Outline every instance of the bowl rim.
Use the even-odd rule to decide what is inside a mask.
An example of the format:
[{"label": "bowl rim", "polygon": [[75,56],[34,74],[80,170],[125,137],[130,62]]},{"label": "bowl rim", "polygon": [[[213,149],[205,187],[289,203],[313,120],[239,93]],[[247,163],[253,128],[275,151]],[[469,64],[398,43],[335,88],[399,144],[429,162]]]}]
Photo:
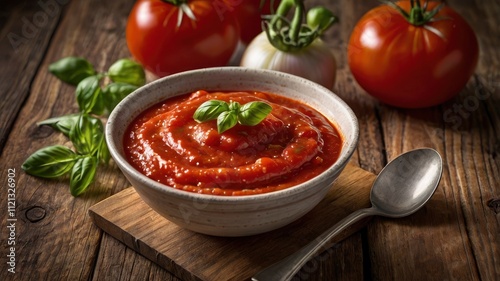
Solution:
[{"label": "bowl rim", "polygon": [[[110,154],[122,172],[127,177],[132,176],[136,180],[141,182],[145,185],[158,191],[162,192],[166,191],[169,195],[186,200],[202,200],[206,202],[215,203],[225,203],[229,202],[238,203],[257,200],[271,200],[280,199],[302,193],[312,183],[320,181],[327,174],[335,174],[336,171],[341,172],[349,160],[356,149],[359,137],[359,127],[357,117],[349,106],[338,96],[332,91],[321,85],[301,77],[294,75],[278,71],[263,69],[256,69],[237,66],[225,66],[223,67],[215,67],[186,71],[174,74],[155,80],[140,87],[131,93],[118,104],[109,115],[106,125],[105,132],[105,138]],[[250,195],[235,195],[227,196],[197,193],[177,189],[156,181],[141,173],[132,166],[126,159],[115,144],[117,141],[122,142],[123,136],[122,134],[118,140],[113,138],[114,132],[119,127],[115,120],[119,119],[119,113],[137,96],[149,89],[172,80],[182,79],[187,76],[200,74],[209,72],[227,72],[243,74],[250,72],[257,75],[264,75],[296,80],[298,83],[307,85],[318,88],[318,90],[328,92],[331,96],[345,111],[349,115],[349,120],[353,127],[352,134],[352,142],[346,147],[344,142],[344,147],[347,151],[341,151],[339,157],[334,164],[318,175],[308,180],[297,185],[280,190],[260,194]],[[149,107],[149,106],[135,114],[134,118]],[[340,134],[345,134],[339,128]],[[336,120],[329,120],[335,123]],[[129,123],[124,126],[128,127]]]}]

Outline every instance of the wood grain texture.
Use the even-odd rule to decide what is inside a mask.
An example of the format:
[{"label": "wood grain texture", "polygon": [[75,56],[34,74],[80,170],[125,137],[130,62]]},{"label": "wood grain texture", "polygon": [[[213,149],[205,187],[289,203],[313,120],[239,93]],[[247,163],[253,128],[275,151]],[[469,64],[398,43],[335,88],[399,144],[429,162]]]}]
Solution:
[{"label": "wood grain texture", "polygon": [[35,1],[18,1],[4,0],[2,4],[2,10],[0,14],[1,27],[0,32],[0,59],[2,63],[0,71],[0,152],[3,150],[5,143],[23,103],[29,95],[30,87],[43,59],[51,38],[56,28],[65,5],[57,4],[51,7],[41,5]]},{"label": "wood grain texture", "polygon": [[[255,236],[234,238],[216,237],[194,233],[179,227],[160,216],[145,204],[133,188],[127,189],[93,206],[89,211],[96,224],[105,231],[125,244],[185,280],[247,280],[258,271],[287,256],[317,237],[324,231],[350,213],[358,209],[369,207],[369,191],[376,176],[353,165],[348,165],[324,199],[313,210],[297,221],[281,229]],[[297,274],[301,278],[306,279],[317,272],[323,260],[329,257],[331,247],[324,247],[324,251],[313,259]],[[363,220],[348,229],[331,241],[332,245],[361,228],[368,220]]]},{"label": "wood grain texture", "polygon": [[100,247],[100,253],[97,263],[103,265],[96,268],[96,270],[93,275],[93,280],[138,280],[136,281],[149,280],[180,281],[181,280],[172,275],[167,271],[156,264],[151,262],[147,259],[132,249],[126,246],[113,237],[110,236],[105,232]]}]

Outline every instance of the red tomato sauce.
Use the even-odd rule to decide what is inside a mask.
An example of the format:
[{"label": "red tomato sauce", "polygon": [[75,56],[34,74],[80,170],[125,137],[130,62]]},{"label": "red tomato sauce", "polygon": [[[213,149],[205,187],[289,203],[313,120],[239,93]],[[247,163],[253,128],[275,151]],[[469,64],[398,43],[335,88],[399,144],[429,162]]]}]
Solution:
[{"label": "red tomato sauce", "polygon": [[[257,92],[214,92],[199,91],[169,99],[146,110],[131,123],[124,137],[125,152],[129,162],[140,172],[152,179],[177,189],[199,193],[219,195],[247,195],[265,193],[287,188],[306,181],[321,173],[331,166],[338,159],[342,146],[342,137],[339,131],[329,120],[316,110],[298,101],[274,94]],[[237,125],[221,134],[217,132],[216,120],[199,123],[193,119],[193,114],[202,103],[212,99],[238,102],[242,105],[249,102],[258,100],[266,102],[272,106],[272,112],[260,123],[255,126]]]}]

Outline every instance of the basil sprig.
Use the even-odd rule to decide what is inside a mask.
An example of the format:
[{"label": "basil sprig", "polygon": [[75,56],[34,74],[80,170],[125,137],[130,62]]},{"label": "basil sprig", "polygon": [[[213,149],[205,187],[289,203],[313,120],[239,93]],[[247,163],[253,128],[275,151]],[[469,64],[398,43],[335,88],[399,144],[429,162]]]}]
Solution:
[{"label": "basil sprig", "polygon": [[[94,180],[99,164],[107,164],[111,158],[104,137],[104,126],[102,121],[99,117],[106,111],[110,112],[123,98],[145,83],[145,73],[142,66],[128,59],[120,59],[110,67],[107,72],[101,73],[96,72],[93,66],[86,59],[75,57],[66,57],[54,63],[49,66],[49,71],[62,81],[76,86],[76,99],[80,112],[52,118],[37,123],[38,126],[47,125],[60,132],[70,140],[74,149],[60,145],[48,146],[37,151],[27,158],[21,168],[28,174],[44,178],[56,178],[69,175],[69,183],[70,191],[73,196],[78,196],[87,190],[90,185]],[[105,77],[110,78],[108,83],[103,86]]]},{"label": "basil sprig", "polygon": [[231,101],[229,103],[219,100],[209,100],[199,106],[193,115],[194,120],[200,123],[212,120],[217,119],[217,125],[218,133],[220,134],[235,126],[237,123],[248,126],[255,126],[265,119],[268,114],[272,111],[272,107],[267,103],[259,101],[254,101],[247,103],[242,106],[237,102]]}]

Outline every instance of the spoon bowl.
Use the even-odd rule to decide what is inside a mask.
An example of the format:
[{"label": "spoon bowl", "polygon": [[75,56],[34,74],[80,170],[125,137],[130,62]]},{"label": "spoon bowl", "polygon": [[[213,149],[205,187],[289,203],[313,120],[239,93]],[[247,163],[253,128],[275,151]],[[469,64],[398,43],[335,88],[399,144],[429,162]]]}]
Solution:
[{"label": "spoon bowl", "polygon": [[263,270],[252,277],[252,281],[284,281],[289,280],[299,271],[302,266],[336,235],[352,224],[368,216],[378,215],[393,218],[405,217],[414,213],[426,204],[434,193],[440,181],[442,173],[442,159],[438,152],[429,148],[423,148],[410,151],[400,155],[388,164],[381,172],[373,184],[370,195],[371,207],[355,211],[329,229],[317,238],[293,254]]},{"label": "spoon bowl", "polygon": [[371,205],[380,211],[380,215],[393,218],[398,218],[407,216],[412,214],[421,208],[432,196],[439,183],[442,172],[442,160],[439,154],[433,149],[417,149],[403,154],[396,158],[384,168],[374,182],[370,195]]}]

